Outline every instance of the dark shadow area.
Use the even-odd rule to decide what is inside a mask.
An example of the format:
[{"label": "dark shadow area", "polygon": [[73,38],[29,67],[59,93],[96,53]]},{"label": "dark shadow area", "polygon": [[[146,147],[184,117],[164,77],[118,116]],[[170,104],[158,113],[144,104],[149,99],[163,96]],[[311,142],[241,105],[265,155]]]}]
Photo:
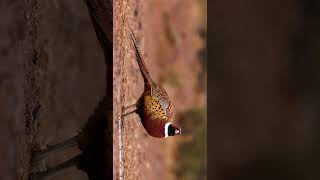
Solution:
[{"label": "dark shadow area", "polygon": [[113,172],[113,120],[113,83],[112,79],[113,75],[113,42],[112,38],[113,28],[112,1],[86,0],[86,2],[96,34],[104,53],[106,69],[106,88],[104,97],[95,110],[94,114],[89,118],[88,122],[82,132],[84,138],[79,143],[79,147],[82,152],[83,158],[78,165],[79,169],[85,170],[88,175],[89,179],[93,180],[102,179],[108,179],[112,178]]},{"label": "dark shadow area", "polygon": [[94,112],[85,124],[78,135],[74,137],[56,145],[47,147],[46,149],[34,153],[32,159],[33,163],[42,159],[49,155],[51,153],[76,145],[80,148],[81,153],[66,161],[43,171],[31,173],[29,178],[32,180],[36,180],[54,176],[61,173],[66,169],[76,165],[78,169],[82,170],[87,173],[89,179],[95,180],[112,178],[113,168],[113,162],[112,153],[113,147],[112,130],[113,128],[112,123],[113,103],[112,105],[113,86],[112,79],[113,73],[112,68],[113,64],[112,35],[113,28],[112,27],[112,1],[106,1],[106,2],[91,0],[86,0],[85,3],[86,3],[97,38],[104,53],[105,61],[105,79],[106,83],[105,94],[103,98],[95,108]]}]

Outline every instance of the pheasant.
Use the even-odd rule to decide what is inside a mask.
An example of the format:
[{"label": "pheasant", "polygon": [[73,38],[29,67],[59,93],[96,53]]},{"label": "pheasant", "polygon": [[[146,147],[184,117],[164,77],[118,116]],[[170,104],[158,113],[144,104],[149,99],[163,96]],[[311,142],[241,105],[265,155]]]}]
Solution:
[{"label": "pheasant", "polygon": [[[144,80],[144,92],[135,104],[136,108],[135,112],[138,114],[145,129],[149,135],[158,138],[165,138],[176,135],[181,134],[181,129],[176,126],[172,124],[173,116],[174,111],[171,102],[165,89],[158,84],[152,79],[150,74],[146,66],[137,43],[136,38],[131,28],[130,29],[130,36],[134,46],[136,58],[138,64],[142,75]],[[133,112],[131,112],[126,114],[127,115]]]}]

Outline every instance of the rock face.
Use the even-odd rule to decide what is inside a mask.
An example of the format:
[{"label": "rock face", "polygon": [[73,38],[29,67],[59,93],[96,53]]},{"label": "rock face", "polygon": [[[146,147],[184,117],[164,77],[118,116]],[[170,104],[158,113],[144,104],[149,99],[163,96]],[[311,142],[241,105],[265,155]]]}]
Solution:
[{"label": "rock face", "polygon": [[125,179],[173,179],[174,158],[174,150],[173,146],[178,138],[167,138],[166,140],[150,137],[145,130],[137,114],[130,115],[121,120],[120,116],[122,112],[122,108],[134,104],[143,92],[143,79],[141,75],[135,59],[134,49],[129,34],[129,26],[132,28],[136,36],[147,67],[155,81],[161,83],[168,93],[176,111],[174,118],[178,119],[180,112],[203,103],[199,100],[198,85],[198,79],[201,68],[197,54],[202,45],[197,29],[202,21],[199,11],[199,1],[132,1],[126,2],[114,1],[114,98],[114,145],[114,178]]},{"label": "rock face", "polygon": [[[85,123],[104,94],[105,88],[105,70],[103,53],[96,37],[85,3],[74,0],[68,1],[41,1],[37,0],[15,1],[5,0],[0,3],[1,25],[0,37],[1,41],[0,51],[0,129],[1,133],[0,144],[1,148],[0,179],[26,179],[29,171],[36,170],[44,170],[45,166],[41,166],[30,169],[30,149],[40,147],[44,148],[47,144],[54,144],[76,135],[80,129]],[[76,147],[48,158],[45,163],[49,166],[59,163],[79,153]],[[62,175],[55,179],[87,179],[86,174],[73,168]]]}]

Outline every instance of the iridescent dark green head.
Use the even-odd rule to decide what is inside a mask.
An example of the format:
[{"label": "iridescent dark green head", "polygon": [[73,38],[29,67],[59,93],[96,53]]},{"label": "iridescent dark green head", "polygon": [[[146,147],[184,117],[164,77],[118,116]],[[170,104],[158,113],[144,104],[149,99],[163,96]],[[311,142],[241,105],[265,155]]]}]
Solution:
[{"label": "iridescent dark green head", "polygon": [[164,129],[165,133],[165,137],[172,136],[174,136],[182,133],[182,132],[181,128],[175,127],[177,126],[171,125],[173,124],[169,122],[165,124],[165,131]]}]

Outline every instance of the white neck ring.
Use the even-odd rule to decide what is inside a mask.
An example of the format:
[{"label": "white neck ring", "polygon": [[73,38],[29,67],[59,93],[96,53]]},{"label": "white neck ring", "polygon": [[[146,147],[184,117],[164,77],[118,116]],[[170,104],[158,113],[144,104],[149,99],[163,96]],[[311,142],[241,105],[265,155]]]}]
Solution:
[{"label": "white neck ring", "polygon": [[168,129],[169,125],[173,124],[170,122],[169,122],[165,124],[164,132],[165,134],[165,138],[169,137],[168,136]]}]

